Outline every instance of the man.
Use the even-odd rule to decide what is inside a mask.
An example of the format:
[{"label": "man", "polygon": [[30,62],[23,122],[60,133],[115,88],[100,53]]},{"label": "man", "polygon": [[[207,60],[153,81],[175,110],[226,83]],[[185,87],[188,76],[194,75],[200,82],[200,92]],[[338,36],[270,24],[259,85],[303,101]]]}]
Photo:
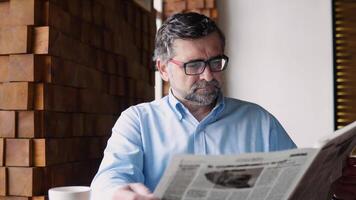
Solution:
[{"label": "man", "polygon": [[195,13],[188,13],[184,14],[177,14],[168,19],[157,32],[154,58],[162,78],[170,83],[171,87],[169,95],[159,100],[130,107],[122,113],[112,130],[112,135],[108,142],[100,168],[92,183],[92,187],[94,199],[156,199],[151,192],[155,189],[170,159],[176,154],[237,154],[249,152],[267,152],[295,148],[296,146],[276,119],[269,113],[258,105],[231,98],[224,97],[221,91],[222,81],[222,71],[226,69],[228,62],[228,58],[224,53],[225,39],[223,34],[213,21],[205,16]]}]

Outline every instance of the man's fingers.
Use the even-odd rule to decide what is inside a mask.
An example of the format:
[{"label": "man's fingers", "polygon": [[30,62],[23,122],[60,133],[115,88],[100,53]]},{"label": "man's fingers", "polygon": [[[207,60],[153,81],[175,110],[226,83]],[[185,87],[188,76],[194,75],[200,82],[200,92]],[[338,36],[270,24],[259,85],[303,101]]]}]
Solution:
[{"label": "man's fingers", "polygon": [[144,185],[141,183],[131,183],[133,184],[129,184],[130,189],[134,192],[138,194],[145,195],[147,195],[152,194],[150,190]]},{"label": "man's fingers", "polygon": [[113,200],[159,200],[152,195],[154,194],[142,195],[132,191],[131,184],[126,187],[122,187],[117,190],[114,195]]},{"label": "man's fingers", "polygon": [[112,200],[118,200],[123,199],[121,200],[127,199],[125,200],[135,199],[135,195],[136,195],[133,191],[132,192],[128,186],[126,187],[122,187],[117,190],[116,191],[114,195]]},{"label": "man's fingers", "polygon": [[150,200],[159,200],[159,198],[155,197],[154,194],[150,193],[152,194],[146,195],[144,196]]},{"label": "man's fingers", "polygon": [[159,200],[158,198],[154,197],[154,196],[146,186],[145,186],[141,183],[133,183],[119,187],[116,191],[114,195],[113,200]]}]

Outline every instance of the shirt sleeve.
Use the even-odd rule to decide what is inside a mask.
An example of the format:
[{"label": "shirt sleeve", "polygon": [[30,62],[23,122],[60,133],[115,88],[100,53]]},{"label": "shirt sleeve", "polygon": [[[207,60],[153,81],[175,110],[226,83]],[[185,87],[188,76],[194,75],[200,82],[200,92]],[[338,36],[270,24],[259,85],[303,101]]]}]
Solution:
[{"label": "shirt sleeve", "polygon": [[285,150],[290,149],[297,148],[297,147],[282,126],[274,116],[271,116],[270,133],[269,141],[270,145],[270,151],[274,151]]},{"label": "shirt sleeve", "polygon": [[143,154],[139,117],[133,106],[124,111],[119,118],[112,129],[112,134],[108,141],[107,146],[104,152],[104,156],[98,171],[91,184],[92,194],[92,200],[101,199],[111,199],[116,189],[121,186],[129,183],[138,182],[144,183],[144,176],[142,172],[143,166]]}]

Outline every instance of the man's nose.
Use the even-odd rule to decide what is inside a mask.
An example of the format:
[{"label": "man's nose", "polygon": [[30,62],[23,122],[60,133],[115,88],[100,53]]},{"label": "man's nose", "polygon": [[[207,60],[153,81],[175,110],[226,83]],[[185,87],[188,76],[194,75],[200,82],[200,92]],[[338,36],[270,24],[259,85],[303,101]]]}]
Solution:
[{"label": "man's nose", "polygon": [[206,81],[210,81],[214,78],[213,75],[213,74],[210,69],[209,65],[208,64],[205,68],[205,69],[201,75],[200,74],[200,78],[206,80]]}]

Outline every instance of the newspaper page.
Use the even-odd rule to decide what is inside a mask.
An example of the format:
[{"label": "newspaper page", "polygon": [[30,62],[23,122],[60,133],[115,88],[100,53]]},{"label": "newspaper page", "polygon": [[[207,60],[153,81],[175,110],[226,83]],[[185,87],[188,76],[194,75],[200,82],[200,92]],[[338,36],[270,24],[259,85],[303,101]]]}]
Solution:
[{"label": "newspaper page", "polygon": [[317,199],[330,199],[328,197],[331,184],[338,178],[341,176],[343,165],[349,155],[356,146],[356,122],[355,122],[337,131],[331,135],[323,139],[318,146],[319,146],[318,153],[316,157],[305,173],[297,186],[290,199],[294,200]]},{"label": "newspaper page", "polygon": [[336,132],[331,137],[325,138],[319,148],[307,148],[267,153],[254,153],[238,155],[220,156],[204,156],[184,155],[175,157],[167,168],[164,175],[155,191],[155,195],[163,200],[257,200],[284,200],[327,199],[331,183],[335,181],[341,175],[343,164],[349,154],[356,145],[356,122],[355,122]]},{"label": "newspaper page", "polygon": [[306,168],[312,161],[317,153],[316,149],[295,149],[292,150],[268,153],[258,153],[244,154],[236,156],[203,156],[185,155],[174,157],[172,161],[166,170],[165,174],[155,191],[155,195],[163,200],[247,200],[273,200],[286,199],[293,191],[294,186],[298,185],[296,177],[301,177]]}]

